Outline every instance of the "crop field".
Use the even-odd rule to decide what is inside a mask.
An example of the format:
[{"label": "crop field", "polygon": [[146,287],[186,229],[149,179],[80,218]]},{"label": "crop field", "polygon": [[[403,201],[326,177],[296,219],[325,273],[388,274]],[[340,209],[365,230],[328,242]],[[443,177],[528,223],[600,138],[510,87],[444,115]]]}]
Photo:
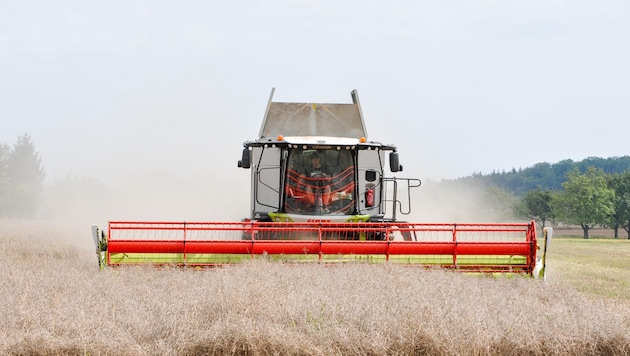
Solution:
[{"label": "crop field", "polygon": [[604,231],[597,231],[588,239],[583,239],[581,230],[568,232],[560,231],[550,245],[551,274],[553,279],[560,280],[589,295],[596,295],[615,299],[624,300],[630,303],[630,240],[624,237],[613,239],[611,234]]},{"label": "crop field", "polygon": [[198,270],[170,268],[132,267],[98,270],[88,226],[8,221],[0,222],[0,355],[343,355],[350,354],[373,355],[454,355],[630,355],[630,242],[626,239],[594,238],[588,240],[560,237],[549,246],[549,273],[547,282],[518,276],[502,277],[468,275],[440,270],[384,265],[354,264],[330,267],[319,265],[289,265],[259,261],[228,267]]}]

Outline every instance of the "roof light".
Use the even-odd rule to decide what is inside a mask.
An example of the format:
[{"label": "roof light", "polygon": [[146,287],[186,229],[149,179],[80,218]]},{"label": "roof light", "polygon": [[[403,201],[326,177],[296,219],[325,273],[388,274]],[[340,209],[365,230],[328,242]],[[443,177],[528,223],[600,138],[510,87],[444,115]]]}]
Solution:
[{"label": "roof light", "polygon": [[277,137],[277,141],[283,141],[284,139],[283,135],[278,135]]},{"label": "roof light", "polygon": [[366,143],[366,141],[367,141],[365,137],[360,137],[359,141],[361,142],[359,143]]}]

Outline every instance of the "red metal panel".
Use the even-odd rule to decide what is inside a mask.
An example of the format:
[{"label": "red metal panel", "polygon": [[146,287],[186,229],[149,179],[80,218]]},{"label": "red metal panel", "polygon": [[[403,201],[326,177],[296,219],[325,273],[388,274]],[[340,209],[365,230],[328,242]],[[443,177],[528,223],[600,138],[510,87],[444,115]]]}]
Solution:
[{"label": "red metal panel", "polygon": [[365,255],[369,254],[378,255],[386,255],[388,248],[388,241],[322,241],[322,254],[346,254]]},{"label": "red metal panel", "polygon": [[455,244],[452,242],[433,242],[431,241],[419,243],[414,241],[403,241],[401,242],[392,242],[388,252],[392,255],[450,255],[454,254],[455,248]]},{"label": "red metal panel", "polygon": [[253,254],[282,254],[286,255],[293,254],[318,254],[320,247],[320,241],[310,241],[306,240],[302,241],[298,240],[283,241],[279,240],[265,240],[263,241],[256,241],[253,245]]},{"label": "red metal panel", "polygon": [[[500,271],[520,269],[531,274],[536,260],[536,231],[534,222],[523,224],[449,224],[417,223],[332,223],[322,222],[300,223],[262,223],[250,221],[240,222],[151,222],[113,221],[109,223],[107,263],[111,263],[110,253],[173,253],[188,254],[210,254],[295,255],[310,254],[329,255],[383,255],[387,256],[404,255],[453,255],[452,267],[487,271]],[[457,256],[477,256],[475,255],[522,256],[527,260],[526,266],[513,264],[505,265],[476,265],[457,266]],[[404,236],[406,241],[390,241],[395,235]]]},{"label": "red metal panel", "polygon": [[528,255],[530,248],[530,243],[462,243],[402,242],[368,241],[287,241],[274,240],[274,241],[137,241],[110,241],[108,249],[110,253],[203,253],[226,254],[315,254],[321,252],[325,254],[374,254],[411,255],[415,254],[450,255],[455,253],[455,248],[462,255]]},{"label": "red metal panel", "polygon": [[252,241],[186,241],[185,246],[186,252],[192,254],[198,253],[199,254],[208,254],[212,253],[217,254],[252,254]]},{"label": "red metal panel", "polygon": [[109,253],[184,253],[184,241],[126,241],[122,240],[120,241],[109,241],[108,248]]},{"label": "red metal panel", "polygon": [[505,242],[503,243],[491,242],[402,242],[392,242],[388,253],[392,255],[403,254],[407,254],[411,255],[416,254],[421,255],[425,254],[438,255],[453,255],[456,253],[460,255],[528,255],[530,248],[530,243],[526,242],[520,243]]},{"label": "red metal panel", "polygon": [[467,243],[459,243],[457,246],[457,253],[460,255],[528,255],[530,248],[530,243],[498,242],[469,242]]}]

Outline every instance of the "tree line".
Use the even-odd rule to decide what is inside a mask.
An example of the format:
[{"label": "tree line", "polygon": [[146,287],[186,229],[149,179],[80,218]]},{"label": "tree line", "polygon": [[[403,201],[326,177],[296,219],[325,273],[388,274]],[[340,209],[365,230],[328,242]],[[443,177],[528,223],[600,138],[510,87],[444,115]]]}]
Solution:
[{"label": "tree line", "polygon": [[27,133],[18,138],[16,143],[11,146],[5,143],[0,143],[0,217],[9,218],[30,218],[35,216],[40,203],[45,176],[45,172],[42,163],[40,154],[35,150],[35,146]]},{"label": "tree line", "polygon": [[557,191],[563,189],[562,185],[566,180],[569,172],[577,170],[583,173],[592,167],[600,170],[604,173],[610,175],[624,172],[630,170],[630,156],[624,156],[622,157],[612,157],[606,158],[594,157],[590,157],[580,161],[575,161],[568,159],[555,163],[542,162],[526,168],[514,168],[510,171],[494,171],[490,174],[474,173],[470,177],[458,178],[461,180],[479,180],[483,181],[488,185],[497,186],[512,192],[517,196],[521,196],[527,192],[539,188],[545,190]]},{"label": "tree line", "polygon": [[516,214],[537,220],[543,228],[548,221],[557,222],[580,226],[583,230],[583,237],[588,238],[590,229],[598,225],[613,229],[615,238],[619,236],[619,229],[625,230],[630,240],[630,170],[619,173],[607,174],[600,168],[590,167],[583,173],[577,168],[568,173],[566,181],[562,183],[562,190],[552,190],[537,188],[526,192],[515,208]]}]

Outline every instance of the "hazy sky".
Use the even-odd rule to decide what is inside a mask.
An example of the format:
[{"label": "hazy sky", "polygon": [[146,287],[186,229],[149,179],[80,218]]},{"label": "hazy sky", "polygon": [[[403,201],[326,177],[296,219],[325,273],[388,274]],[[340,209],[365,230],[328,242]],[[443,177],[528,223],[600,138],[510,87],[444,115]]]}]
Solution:
[{"label": "hazy sky", "polygon": [[370,139],[398,145],[406,176],[439,179],[530,166],[539,162],[628,155],[630,124],[630,1],[545,0],[541,1],[480,0],[430,1],[273,1],[0,1],[0,143],[13,144],[21,133],[30,134],[45,164],[48,180],[60,179],[70,174],[82,176],[120,176],[136,171],[161,169],[188,174],[213,172],[247,181],[250,176],[236,168],[243,142],[257,137],[271,87],[276,87],[275,101],[351,103],[350,90],[357,88]]}]

